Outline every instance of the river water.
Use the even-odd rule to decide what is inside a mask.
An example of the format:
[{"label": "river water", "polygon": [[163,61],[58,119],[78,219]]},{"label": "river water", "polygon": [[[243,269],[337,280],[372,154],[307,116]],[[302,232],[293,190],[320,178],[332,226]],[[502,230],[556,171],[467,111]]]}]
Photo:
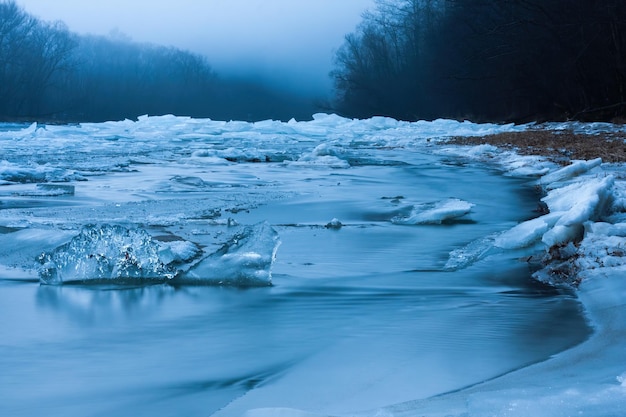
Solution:
[{"label": "river water", "polygon": [[[506,177],[488,165],[437,155],[429,138],[498,128],[439,121],[424,125],[379,120],[359,122],[320,117],[310,123],[224,123],[167,117],[78,126],[6,126],[1,133],[0,192],[0,414],[10,416],[238,416],[253,408],[287,407],[338,414],[427,397],[466,387],[545,359],[584,340],[590,333],[574,294],[532,282],[525,258],[533,251],[497,252],[449,267],[457,251],[536,215],[538,197],[530,179]],[[243,227],[267,221],[281,241],[272,268],[272,286],[139,284],[104,281],[40,285],[38,256],[63,246],[83,228],[115,224],[168,241],[190,242],[210,254]],[[453,204],[443,222],[435,209]]]}]

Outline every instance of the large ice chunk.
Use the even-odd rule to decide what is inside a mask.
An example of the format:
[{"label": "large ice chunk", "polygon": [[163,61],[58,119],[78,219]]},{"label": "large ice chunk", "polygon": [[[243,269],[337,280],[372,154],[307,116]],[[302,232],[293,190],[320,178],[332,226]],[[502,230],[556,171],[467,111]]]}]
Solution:
[{"label": "large ice chunk", "polygon": [[545,185],[549,185],[558,182],[564,181],[583,174],[596,167],[600,166],[602,163],[602,158],[596,158],[596,159],[588,161],[583,160],[574,162],[567,166],[551,173],[545,175],[541,178],[540,182]]},{"label": "large ice chunk", "polygon": [[608,176],[600,179],[595,178],[574,183],[564,187],[550,191],[542,200],[547,204],[551,211],[569,211],[576,207],[582,208],[585,207],[595,207],[600,203],[604,204],[609,201],[610,197],[612,196],[611,189],[616,178],[612,176]]},{"label": "large ice chunk", "polygon": [[39,258],[41,265],[39,272],[40,281],[44,284],[57,285],[65,283],[76,283],[147,284],[165,282],[198,285],[227,285],[258,286],[271,284],[271,269],[279,243],[277,232],[265,222],[243,229],[217,251],[199,260],[201,251],[194,243],[183,240],[157,241],[143,229],[125,227],[117,225],[93,225],[83,228],[80,233],[68,242],[49,253],[43,253]]},{"label": "large ice chunk", "polygon": [[499,235],[495,240],[494,246],[504,249],[517,249],[530,246],[540,240],[544,234],[550,230],[563,215],[565,212],[553,212],[540,217],[523,222]]},{"label": "large ice chunk", "polygon": [[322,143],[313,149],[312,151],[301,156],[296,162],[287,162],[292,165],[302,165],[323,166],[333,168],[349,168],[350,166],[349,162],[341,158],[341,153],[334,147],[327,143]]},{"label": "large ice chunk", "polygon": [[39,271],[40,281],[45,284],[59,284],[71,282],[89,282],[100,281],[122,283],[131,281],[148,282],[168,281],[177,275],[177,269],[163,259],[162,255],[170,261],[175,258],[171,255],[171,248],[163,246],[142,229],[131,229],[116,225],[90,225],[82,229],[80,233],[69,242],[59,247],[52,252],[42,254],[39,259],[42,265]]},{"label": "large ice chunk", "polygon": [[582,238],[583,224],[589,220],[594,220],[603,213],[612,197],[612,189],[615,179],[611,176],[600,179],[591,179],[583,182],[579,182],[550,191],[547,196],[542,199],[553,212],[522,223],[503,233],[495,239],[495,246],[504,249],[516,249],[529,246],[540,240],[549,247],[566,243]]},{"label": "large ice chunk", "polygon": [[582,237],[583,223],[589,220],[595,220],[606,208],[612,197],[612,190],[615,180],[612,175],[605,178],[589,180],[583,183],[574,184],[552,192],[543,199],[550,209],[556,208],[565,212],[556,223],[554,227],[545,233],[542,240],[548,247],[577,239]]},{"label": "large ice chunk", "polygon": [[391,219],[392,223],[406,225],[433,224],[440,224],[464,216],[470,212],[474,204],[468,202],[457,198],[451,198],[445,200],[429,203],[415,205],[408,216],[397,216]]},{"label": "large ice chunk", "polygon": [[266,221],[252,226],[246,227],[232,238],[217,251],[204,259],[187,273],[175,281],[181,283],[199,285],[225,285],[248,286],[264,286],[271,285],[271,270],[280,241],[277,233]]},{"label": "large ice chunk", "polygon": [[56,182],[81,181],[86,181],[85,177],[75,172],[73,172],[47,164],[26,164],[29,166],[22,166],[3,160],[0,163],[0,182],[4,184],[17,183],[26,184],[33,183]]}]

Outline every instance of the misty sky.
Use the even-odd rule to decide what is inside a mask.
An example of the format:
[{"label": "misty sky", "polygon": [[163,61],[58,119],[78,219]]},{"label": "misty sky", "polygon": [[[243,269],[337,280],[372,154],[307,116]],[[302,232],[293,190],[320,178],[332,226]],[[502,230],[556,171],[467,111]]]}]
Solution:
[{"label": "misty sky", "polygon": [[331,83],[328,73],[332,68],[333,51],[341,45],[344,35],[354,30],[365,10],[373,6],[374,0],[108,0],[101,1],[70,0],[17,0],[27,11],[44,20],[63,20],[73,32],[106,35],[117,29],[136,41],[175,46],[205,55],[220,75],[232,74],[237,76],[257,74],[267,81],[278,82],[289,88],[308,94],[324,95],[330,91]]}]

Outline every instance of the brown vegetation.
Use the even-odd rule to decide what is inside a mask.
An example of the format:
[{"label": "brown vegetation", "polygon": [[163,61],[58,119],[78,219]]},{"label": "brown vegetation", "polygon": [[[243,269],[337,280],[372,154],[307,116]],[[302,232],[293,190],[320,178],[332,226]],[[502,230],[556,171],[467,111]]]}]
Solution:
[{"label": "brown vegetation", "polygon": [[605,162],[626,162],[626,132],[616,132],[596,134],[589,134],[575,133],[571,131],[561,131],[534,129],[528,131],[518,132],[509,132],[479,137],[453,137],[448,143],[463,145],[472,145],[489,144],[499,147],[511,149],[523,155],[541,155],[549,157],[558,162],[566,163],[570,160],[588,160],[600,157]]}]

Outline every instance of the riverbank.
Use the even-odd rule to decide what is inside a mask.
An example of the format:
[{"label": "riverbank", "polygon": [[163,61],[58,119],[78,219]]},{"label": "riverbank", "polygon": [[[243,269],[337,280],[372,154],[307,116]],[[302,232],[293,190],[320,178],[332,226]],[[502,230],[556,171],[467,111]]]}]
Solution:
[{"label": "riverbank", "polygon": [[[520,224],[514,234],[517,241],[528,241],[529,234],[541,238],[544,247],[543,268],[535,274],[535,278],[557,285],[570,285],[575,287],[594,332],[589,340],[546,361],[454,393],[423,400],[391,406],[385,409],[389,416],[412,416],[416,415],[439,416],[566,416],[577,415],[600,416],[622,416],[626,411],[626,310],[626,222],[624,168],[624,132],[605,127],[596,132],[583,133],[573,130],[532,130],[477,137],[454,138],[444,145],[462,145],[455,149],[446,148],[446,152],[462,153],[500,164],[506,173],[514,173],[520,166],[535,167],[540,171],[546,170],[546,163],[559,164],[544,172],[537,183],[546,193],[543,199],[549,212],[532,221]],[[556,221],[548,217],[565,209]],[[573,162],[574,158],[596,162]]]},{"label": "riverbank", "polygon": [[[613,128],[596,131],[592,129],[588,132],[576,130],[574,126],[554,129],[547,125],[516,132],[504,132],[490,135],[469,137],[467,136],[451,138],[447,143],[471,146],[486,144],[493,145],[508,150],[512,150],[521,155],[528,155],[543,156],[564,165],[573,160],[588,160],[600,158],[606,163],[626,163],[626,131],[615,129],[616,125],[595,124],[597,127],[604,126]],[[593,126],[593,123],[586,126]]]},{"label": "riverbank", "polygon": [[[460,417],[489,416],[623,416],[626,412],[626,252],[626,190],[624,166],[624,135],[622,126],[607,125],[575,124],[500,133],[493,135],[456,137],[433,141],[432,151],[497,166],[505,175],[536,177],[536,187],[544,192],[540,216],[490,239],[488,243],[501,250],[535,247],[537,251],[535,278],[553,285],[574,287],[594,332],[588,340],[545,361],[452,393],[392,405],[379,409],[348,415],[363,417],[456,416]],[[473,259],[490,254],[481,246],[472,252],[470,243],[462,255]],[[277,409],[259,409],[248,412],[247,417],[276,416]],[[309,414],[283,409],[280,415],[301,417]]]}]

